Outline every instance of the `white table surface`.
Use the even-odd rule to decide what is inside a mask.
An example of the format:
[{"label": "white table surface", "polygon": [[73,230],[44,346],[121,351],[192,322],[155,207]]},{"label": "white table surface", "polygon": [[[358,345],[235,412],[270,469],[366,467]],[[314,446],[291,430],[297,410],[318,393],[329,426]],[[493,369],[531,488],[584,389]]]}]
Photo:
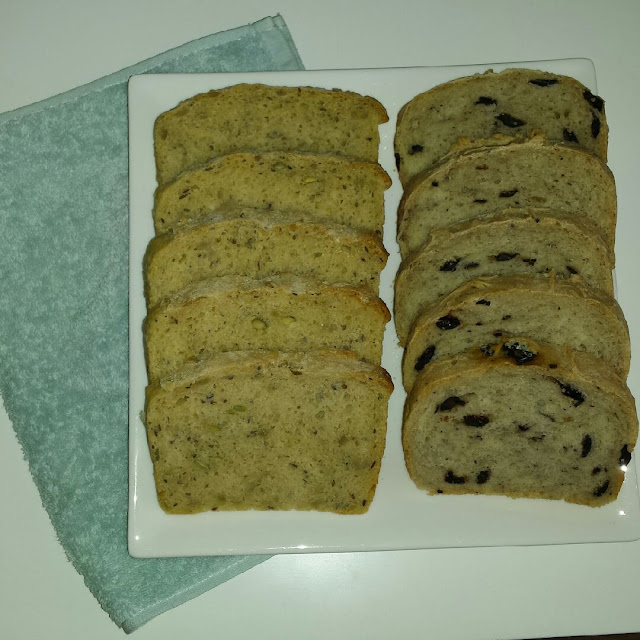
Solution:
[{"label": "white table surface", "polygon": [[[192,39],[279,13],[283,14],[307,69],[461,64],[585,56],[594,61],[611,129],[609,162],[618,182],[620,213],[617,241],[619,299],[632,325],[633,360],[629,386],[640,393],[640,292],[636,276],[640,260],[634,252],[640,233],[632,218],[639,215],[640,189],[637,151],[640,147],[640,2],[636,0],[495,0],[401,1],[327,0],[308,2],[289,0],[150,0],[97,2],[78,0],[3,0],[0,15],[0,113],[78,86]],[[497,548],[351,554],[279,556],[150,622],[134,635],[139,639],[212,638],[311,639],[462,638],[469,640],[640,632],[640,542],[520,548]],[[15,640],[43,638],[109,640],[124,636],[98,605],[66,559],[41,504],[4,411],[0,412],[0,637]]]}]

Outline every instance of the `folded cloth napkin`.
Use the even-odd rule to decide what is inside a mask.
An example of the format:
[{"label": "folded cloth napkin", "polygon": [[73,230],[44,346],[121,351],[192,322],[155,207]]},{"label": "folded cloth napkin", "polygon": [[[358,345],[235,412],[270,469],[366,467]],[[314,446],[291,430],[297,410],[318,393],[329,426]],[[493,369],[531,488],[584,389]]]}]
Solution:
[{"label": "folded cloth napkin", "polygon": [[266,556],[159,559],[132,559],[127,551],[128,329],[128,179],[127,80],[139,73],[292,70],[304,68],[283,19],[279,16],[197,40],[95,82],[36,104],[0,116],[0,391],[44,505],[65,552],[105,611],[128,633],[155,616],[194,597],[264,560]]}]

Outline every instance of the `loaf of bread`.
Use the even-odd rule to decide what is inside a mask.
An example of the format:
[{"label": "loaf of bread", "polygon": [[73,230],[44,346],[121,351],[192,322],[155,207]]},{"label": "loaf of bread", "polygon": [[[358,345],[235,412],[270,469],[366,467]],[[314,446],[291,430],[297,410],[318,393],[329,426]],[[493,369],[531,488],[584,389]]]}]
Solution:
[{"label": "loaf of bread", "polygon": [[614,245],[617,207],[615,181],[612,173],[597,156],[574,145],[565,143],[551,144],[540,136],[493,146],[468,149],[451,155],[431,170],[415,177],[407,186],[398,211],[398,239],[403,257],[419,248],[424,242],[432,229],[456,223],[483,215],[493,214],[505,208],[542,207],[565,211],[589,220],[599,228],[612,251]]},{"label": "loaf of bread", "polygon": [[148,246],[145,257],[145,292],[149,306],[155,306],[161,299],[177,292],[188,285],[209,278],[227,275],[242,275],[257,279],[283,274],[305,275],[329,283],[340,283],[366,287],[374,294],[378,294],[380,273],[385,266],[388,255],[378,236],[372,233],[359,232],[344,226],[303,221],[305,216],[291,212],[286,214],[245,209],[228,213],[233,217],[218,215],[155,237]]},{"label": "loaf of bread", "polygon": [[154,138],[157,178],[159,185],[167,183],[186,170],[205,163],[215,157],[238,151],[302,151],[317,154],[328,153],[377,162],[379,141],[378,125],[388,121],[386,110],[377,100],[351,92],[307,87],[283,87],[258,84],[242,84],[200,94],[182,102],[173,109],[161,114],[154,124]]},{"label": "loaf of bread", "polygon": [[525,136],[535,131],[541,131],[552,141],[576,144],[593,152],[605,161],[607,156],[608,129],[603,100],[573,78],[527,69],[509,69],[498,73],[488,72],[454,80],[436,87],[413,98],[399,113],[395,138],[396,161],[402,183],[406,184],[412,177],[434,165],[450,151],[461,137],[471,141],[487,139],[496,134],[515,136]]},{"label": "loaf of bread", "polygon": [[612,259],[604,242],[593,226],[586,221],[579,222],[576,216],[567,216],[557,212],[552,215],[546,210],[514,209],[497,216],[474,220],[432,231],[427,241],[420,251],[410,255],[401,265],[395,284],[395,323],[399,340],[404,346],[412,322],[429,305],[467,281],[480,276],[534,274],[555,272],[559,278],[579,274],[586,285],[613,295]]},{"label": "loaf of bread", "polygon": [[391,184],[390,178],[378,164],[327,155],[274,152],[265,154],[236,153],[221,157],[204,167],[183,174],[173,182],[157,189],[153,214],[156,233],[168,231],[183,223],[201,219],[221,208],[238,207],[250,207],[267,210],[295,210],[325,220],[381,235],[384,218],[384,192]]},{"label": "loaf of bread", "polygon": [[627,376],[630,362],[630,345],[628,328],[619,305],[612,297],[587,287],[575,275],[569,282],[551,275],[537,275],[500,276],[476,279],[463,284],[450,294],[428,306],[412,325],[403,359],[403,379],[406,390],[410,390],[418,373],[431,366],[434,361],[464,352],[474,347],[495,345],[509,336],[517,335],[558,346],[566,345],[578,351],[584,351],[607,362],[624,380]]},{"label": "loaf of bread", "polygon": [[463,493],[502,494],[514,497],[560,499],[579,504],[598,506],[614,500],[618,494],[636,442],[638,423],[634,400],[626,386],[606,363],[587,354],[515,337],[491,349],[476,348],[465,354],[439,360],[418,376],[406,404],[403,428],[403,444],[408,471],[416,485],[432,494]]},{"label": "loaf of bread", "polygon": [[187,362],[209,358],[218,352],[256,350],[305,351],[316,349],[350,349],[369,362],[380,363],[384,330],[390,318],[389,311],[380,299],[366,291],[347,286],[332,286],[302,277],[276,277],[266,280],[254,280],[238,276],[229,276],[201,282],[186,289],[152,309],[145,320],[144,331],[149,380],[156,380],[167,376]]},{"label": "loaf of bread", "polygon": [[191,365],[147,389],[145,419],[159,503],[169,513],[193,513],[211,510],[286,509],[329,511],[346,514],[366,513],[373,498],[385,445],[387,402],[393,387],[388,374],[378,366],[360,361],[351,352],[315,352],[300,354],[264,352],[221,354],[208,361]]}]

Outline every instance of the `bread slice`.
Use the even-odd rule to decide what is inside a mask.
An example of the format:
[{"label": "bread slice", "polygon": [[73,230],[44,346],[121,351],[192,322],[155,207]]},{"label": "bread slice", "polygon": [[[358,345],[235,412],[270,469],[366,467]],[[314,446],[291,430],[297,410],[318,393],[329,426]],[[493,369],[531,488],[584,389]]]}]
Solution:
[{"label": "bread slice", "polygon": [[409,256],[401,265],[395,282],[395,322],[399,341],[404,345],[411,325],[415,318],[440,297],[450,293],[464,282],[480,276],[535,274],[555,272],[557,276],[567,278],[575,274],[580,275],[586,285],[613,296],[612,259],[603,241],[593,226],[568,215],[541,210],[509,210],[498,216],[475,220],[432,231],[427,241],[421,250]]},{"label": "bread slice", "polygon": [[406,403],[403,430],[403,444],[408,471],[417,486],[431,493],[463,493],[502,494],[514,497],[558,499],[598,507],[617,498],[637,438],[638,422],[633,398],[625,385],[603,361],[567,348],[560,349],[524,338],[514,338],[490,350],[474,349],[468,353],[437,361],[418,377]]},{"label": "bread slice", "polygon": [[596,155],[569,144],[551,144],[539,135],[526,140],[507,142],[494,146],[465,150],[452,155],[428,172],[418,175],[408,184],[398,211],[398,239],[403,257],[421,246],[432,229],[456,223],[483,215],[493,214],[505,208],[542,207],[565,211],[587,219],[597,226],[612,251],[615,238],[617,203],[614,177],[610,170]]},{"label": "bread slice", "polygon": [[379,141],[378,125],[388,121],[386,110],[377,100],[351,92],[307,87],[286,87],[257,84],[241,84],[200,94],[182,102],[171,110],[163,113],[157,118],[154,128],[154,141],[158,183],[162,185],[172,180],[186,170],[207,162],[215,157],[238,151],[249,150],[264,152],[296,150],[318,154],[328,153],[377,162]]},{"label": "bread slice", "polygon": [[263,352],[221,354],[208,361],[188,366],[175,375],[147,388],[145,419],[159,503],[167,513],[193,513],[211,510],[288,509],[329,511],[346,514],[366,513],[373,499],[385,445],[387,402],[393,388],[389,375],[379,366],[360,361],[352,353],[342,352],[279,353]]},{"label": "bread slice", "polygon": [[[464,283],[449,295],[431,304],[415,321],[409,334],[403,361],[403,379],[406,390],[410,390],[419,372],[431,366],[433,361],[467,351],[475,346],[494,345],[511,335],[517,335],[558,346],[566,345],[578,351],[584,351],[605,361],[625,380],[628,373],[630,361],[629,331],[620,307],[614,299],[583,284],[576,275],[570,282],[551,275],[523,275],[480,278]],[[443,325],[442,318],[453,318],[457,321]]]},{"label": "bread slice", "polygon": [[540,131],[553,141],[574,143],[593,152],[605,162],[607,157],[608,129],[603,100],[573,78],[530,69],[508,69],[499,73],[488,72],[458,79],[438,86],[415,97],[401,109],[398,117],[395,142],[396,159],[401,180],[404,185],[414,176],[434,165],[447,154],[461,137],[471,141],[487,139],[496,134],[526,136],[535,131]]},{"label": "bread slice", "polygon": [[309,279],[276,277],[266,280],[254,280],[241,277],[230,276],[205,281],[183,291],[151,310],[144,323],[145,341],[149,379],[156,380],[166,376],[187,362],[207,358],[218,352],[256,349],[302,351],[327,348],[353,350],[362,358],[374,363],[380,363],[384,330],[390,318],[389,311],[380,299],[363,290],[345,286],[331,286]]},{"label": "bread slice", "polygon": [[283,274],[305,275],[332,284],[340,283],[366,287],[374,294],[378,294],[380,273],[385,266],[388,255],[378,236],[372,233],[359,232],[344,226],[304,221],[304,217],[293,212],[281,213],[245,209],[229,213],[235,217],[213,216],[198,223],[183,226],[179,231],[165,233],[152,239],[148,246],[144,261],[145,291],[149,307],[154,306],[163,298],[174,294],[188,285],[209,278],[227,275],[242,275],[258,279]]},{"label": "bread slice", "polygon": [[183,174],[173,182],[156,190],[153,215],[156,233],[162,233],[188,221],[199,220],[221,208],[238,207],[251,207],[267,210],[296,210],[317,218],[381,235],[384,218],[384,192],[391,184],[390,178],[378,164],[326,155],[275,153],[236,153],[221,157],[204,167]]}]

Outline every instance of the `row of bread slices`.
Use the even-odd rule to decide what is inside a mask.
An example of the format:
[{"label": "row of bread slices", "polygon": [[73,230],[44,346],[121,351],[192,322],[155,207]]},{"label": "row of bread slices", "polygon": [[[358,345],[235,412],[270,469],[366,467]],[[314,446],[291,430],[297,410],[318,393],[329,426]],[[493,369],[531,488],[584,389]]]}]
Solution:
[{"label": "row of bread slices", "polygon": [[388,118],[379,102],[348,92],[252,85],[238,85],[190,98],[156,120],[154,134],[158,184],[153,212],[156,235],[147,248],[144,267],[148,313],[144,326],[149,385],[147,392],[146,423],[160,505],[170,513],[190,513],[207,510],[266,509],[311,509],[362,514],[373,499],[385,443],[387,403],[393,385],[380,365],[383,335],[391,314],[378,296],[379,279],[388,257],[381,240],[384,215],[384,194],[391,180],[377,163],[380,124]]},{"label": "row of bread slices", "polygon": [[458,79],[415,97],[400,113],[395,140],[397,165],[405,190],[398,212],[398,239],[403,259],[395,287],[395,321],[399,340],[404,347],[403,380],[408,393],[402,439],[409,472],[418,486],[432,493],[488,493],[561,499],[595,506],[616,499],[636,439],[638,426],[634,402],[625,382],[630,360],[629,334],[621,310],[612,296],[617,195],[613,176],[606,165],[607,129],[603,101],[572,78],[522,68]]}]

